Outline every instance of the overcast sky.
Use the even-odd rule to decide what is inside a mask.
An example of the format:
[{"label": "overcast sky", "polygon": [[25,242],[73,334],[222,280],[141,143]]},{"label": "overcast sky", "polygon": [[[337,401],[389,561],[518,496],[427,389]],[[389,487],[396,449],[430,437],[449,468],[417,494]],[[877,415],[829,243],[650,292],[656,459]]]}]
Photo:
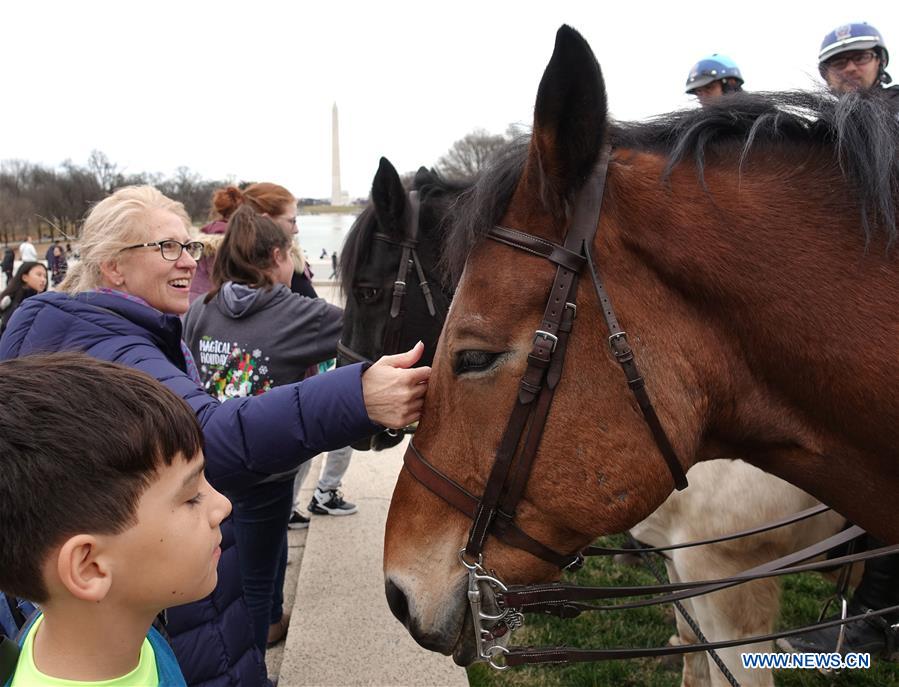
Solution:
[{"label": "overcast sky", "polygon": [[366,196],[380,156],[387,156],[401,172],[433,165],[452,143],[476,127],[501,134],[511,122],[530,125],[536,91],[559,25],[566,22],[580,31],[592,46],[605,76],[611,112],[618,119],[641,118],[691,104],[682,91],[691,64],[713,51],[729,55],[740,65],[748,89],[810,88],[820,84],[815,60],[822,37],[838,24],[865,20],[878,27],[897,58],[895,74],[899,79],[899,3],[895,0],[787,2],[652,2],[647,0],[518,2],[493,1],[243,2],[192,0],[117,1],[113,2],[30,0],[4,3],[0,21],[0,64],[4,65],[0,106],[0,159],[18,158],[55,166],[67,158],[83,165],[92,149],[100,149],[127,171],[172,172],[184,164],[208,178],[230,177],[282,183],[298,196],[328,197],[331,185],[331,105],[339,104],[342,186],[353,196]]}]

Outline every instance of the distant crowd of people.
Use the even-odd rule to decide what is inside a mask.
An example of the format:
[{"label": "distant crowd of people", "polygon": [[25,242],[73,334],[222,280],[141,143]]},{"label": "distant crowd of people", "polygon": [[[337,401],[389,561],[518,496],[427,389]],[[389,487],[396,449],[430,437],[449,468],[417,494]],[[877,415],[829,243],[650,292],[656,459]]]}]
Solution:
[{"label": "distant crowd of people", "polygon": [[[149,186],[125,186],[93,206],[83,223],[76,260],[70,244],[52,243],[41,262],[30,236],[15,251],[6,249],[1,263],[6,285],[0,295],[0,452],[4,462],[0,486],[0,627],[21,630],[16,647],[0,651],[0,680],[15,687],[36,684],[220,685],[263,686],[269,684],[264,663],[266,647],[285,638],[291,620],[283,605],[288,529],[309,526],[309,515],[346,516],[358,511],[339,490],[352,455],[348,445],[381,429],[405,427],[419,417],[431,369],[415,367],[423,347],[375,361],[332,369],[344,313],[317,296],[308,264],[297,245],[297,200],[284,186],[258,182],[243,189],[228,185],[213,194],[211,221],[196,233],[183,206]],[[867,23],[840,26],[825,37],[818,56],[820,73],[834,94],[873,89],[894,100],[899,94],[886,71],[890,57],[880,33]],[[714,53],[691,68],[685,88],[707,107],[744,87],[743,73],[731,59]],[[869,562],[849,612],[899,603],[899,556]],[[848,627],[842,645],[847,650],[878,651],[894,640],[887,625],[865,622]],[[791,649],[833,652],[839,628],[792,640]],[[308,505],[297,497],[312,455],[328,452]],[[331,253],[334,278],[338,254]]]}]

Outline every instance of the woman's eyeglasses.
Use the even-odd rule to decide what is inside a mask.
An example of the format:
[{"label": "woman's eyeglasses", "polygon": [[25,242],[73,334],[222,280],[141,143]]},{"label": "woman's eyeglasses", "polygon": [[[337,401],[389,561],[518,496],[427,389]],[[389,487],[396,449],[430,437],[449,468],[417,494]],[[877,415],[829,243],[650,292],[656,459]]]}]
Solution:
[{"label": "woman's eyeglasses", "polygon": [[826,63],[827,69],[832,69],[836,71],[840,71],[847,67],[850,61],[857,66],[868,64],[877,56],[875,52],[871,50],[853,52],[842,56],[833,58]]},{"label": "woman's eyeglasses", "polygon": [[189,256],[195,260],[199,260],[203,253],[204,249],[204,243],[197,241],[189,242],[184,244],[174,240],[166,240],[155,242],[132,245],[122,249],[123,251],[142,247],[158,247],[163,259],[170,261],[176,261],[181,257],[182,252],[186,250]]}]

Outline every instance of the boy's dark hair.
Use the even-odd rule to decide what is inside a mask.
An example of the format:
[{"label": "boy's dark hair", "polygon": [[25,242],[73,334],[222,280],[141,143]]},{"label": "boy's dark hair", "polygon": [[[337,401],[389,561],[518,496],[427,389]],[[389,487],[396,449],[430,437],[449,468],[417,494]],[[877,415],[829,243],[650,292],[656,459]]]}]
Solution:
[{"label": "boy's dark hair", "polygon": [[41,568],[50,550],[78,533],[117,534],[134,525],[138,499],[155,478],[161,465],[171,465],[177,453],[190,460],[203,448],[203,436],[194,414],[186,403],[160,383],[144,373],[77,353],[29,356],[0,363],[0,591],[41,603],[49,597]]},{"label": "boy's dark hair", "polygon": [[224,238],[216,253],[211,276],[212,287],[204,299],[204,304],[213,299],[225,282],[231,281],[257,288],[267,288],[273,285],[272,279],[267,272],[274,264],[272,254],[276,247],[286,252],[291,246],[292,238],[268,216],[258,213],[248,205],[244,203],[230,217]]}]

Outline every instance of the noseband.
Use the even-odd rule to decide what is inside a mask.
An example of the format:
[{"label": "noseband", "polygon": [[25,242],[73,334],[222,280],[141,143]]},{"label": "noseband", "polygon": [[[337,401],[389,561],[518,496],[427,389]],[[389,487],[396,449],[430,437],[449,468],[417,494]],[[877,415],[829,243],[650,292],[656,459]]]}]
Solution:
[{"label": "noseband", "polygon": [[622,367],[629,387],[634,394],[658,448],[666,462],[676,489],[687,487],[686,476],[651,402],[624,331],[620,327],[591,253],[599,219],[610,151],[605,147],[591,176],[579,192],[570,228],[562,245],[513,229],[496,226],[487,235],[490,239],[548,260],[556,265],[556,273],[540,324],[535,331],[526,369],[520,381],[515,405],[507,424],[482,496],[478,498],[429,463],[411,441],[404,458],[405,467],[413,477],[428,489],[473,520],[463,555],[470,562],[478,561],[490,533],[512,546],[526,551],[563,569],[578,567],[584,561],[580,551],[568,554],[559,553],[529,536],[514,523],[516,508],[523,495],[543,433],[553,397],[562,374],[568,341],[577,313],[576,297],[578,277],[587,264],[603,312],[612,354]]},{"label": "noseband", "polygon": [[[418,282],[427,306],[430,317],[434,318],[438,316],[430,285],[427,280],[425,272],[417,252],[420,210],[419,191],[411,191],[408,196],[409,208],[404,239],[398,240],[383,232],[373,233],[373,239],[392,245],[401,247],[402,251],[398,271],[393,284],[389,316],[382,339],[380,355],[391,355],[398,352],[406,314],[405,299],[407,292],[407,279],[410,268],[414,268],[418,278]],[[368,358],[358,353],[339,340],[337,347],[338,356],[351,363],[371,362]]]}]

